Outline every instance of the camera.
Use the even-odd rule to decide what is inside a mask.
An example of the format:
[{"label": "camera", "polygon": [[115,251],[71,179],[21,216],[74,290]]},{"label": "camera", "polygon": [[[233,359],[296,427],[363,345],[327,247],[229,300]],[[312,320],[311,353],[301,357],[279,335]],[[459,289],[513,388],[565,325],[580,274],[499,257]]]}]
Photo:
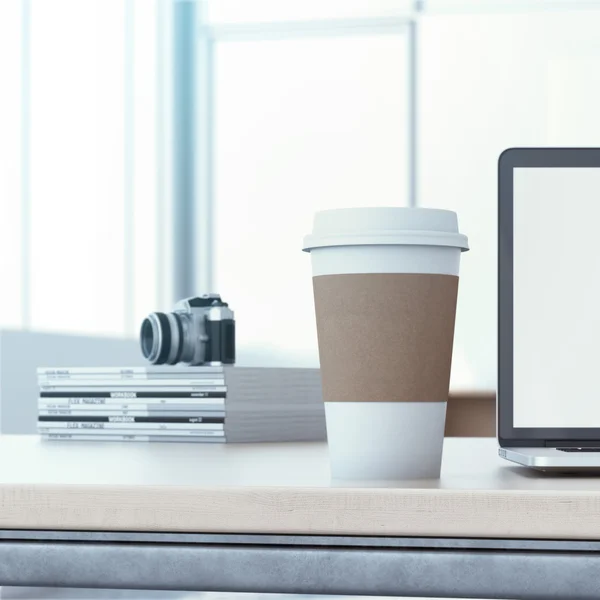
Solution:
[{"label": "camera", "polygon": [[155,365],[164,364],[174,365],[182,362],[188,366],[235,364],[235,324],[233,311],[221,299],[220,295],[211,293],[185,299],[176,303],[174,311],[169,313],[153,312],[143,320],[140,332],[140,340],[141,350],[145,358]]}]

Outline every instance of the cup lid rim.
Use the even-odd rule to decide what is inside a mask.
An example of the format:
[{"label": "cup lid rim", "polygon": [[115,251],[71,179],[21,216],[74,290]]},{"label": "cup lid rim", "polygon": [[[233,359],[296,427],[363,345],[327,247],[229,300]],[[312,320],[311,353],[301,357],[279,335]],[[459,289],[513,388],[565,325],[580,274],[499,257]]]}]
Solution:
[{"label": "cup lid rim", "polygon": [[309,252],[314,249],[330,247],[367,245],[402,245],[425,246],[435,246],[459,248],[463,252],[469,251],[468,237],[458,232],[427,230],[380,230],[352,232],[329,233],[325,235],[310,234],[304,237],[302,251]]}]

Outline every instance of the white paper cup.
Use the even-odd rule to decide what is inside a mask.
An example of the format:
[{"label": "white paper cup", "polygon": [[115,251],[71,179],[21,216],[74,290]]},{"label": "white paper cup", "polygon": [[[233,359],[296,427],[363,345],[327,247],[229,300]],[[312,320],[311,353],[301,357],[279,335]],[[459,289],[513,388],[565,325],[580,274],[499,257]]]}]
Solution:
[{"label": "white paper cup", "polygon": [[[403,341],[394,338],[394,327],[399,325],[398,321],[386,322],[386,312],[394,313],[395,297],[386,297],[387,307],[384,313],[378,314],[378,292],[400,290],[398,301],[402,326],[416,336],[415,352],[424,352],[419,343],[421,336],[405,323],[414,316],[416,327],[424,328],[423,338],[435,336],[435,331],[426,331],[423,314],[412,314],[410,306],[418,313],[420,304],[413,294],[423,294],[423,304],[432,303],[436,285],[446,286],[451,280],[457,285],[461,252],[469,249],[467,237],[459,233],[456,213],[444,210],[397,208],[361,208],[324,211],[315,216],[313,233],[305,237],[303,249],[311,254],[317,316],[331,470],[332,478],[376,480],[439,478],[443,444],[449,381],[444,382],[446,361],[448,381],[455,311],[455,305],[444,307],[444,356],[429,364],[427,354],[418,361],[407,347],[397,346]],[[352,299],[335,297],[338,282],[343,282],[342,289],[354,294],[370,327],[360,329],[360,339],[353,340],[351,328],[363,318],[358,314],[340,315],[343,311],[353,312]],[[389,390],[393,388],[396,367],[403,374],[397,383],[402,392],[396,397],[393,391],[380,398],[370,395],[371,386]],[[434,282],[431,293],[423,293],[421,282],[416,290],[406,290],[411,302],[405,302],[403,286],[412,286],[414,281]],[[360,346],[378,349],[382,360],[366,355],[364,360],[372,365],[366,372],[360,353]],[[411,390],[435,389],[435,397],[408,397]],[[381,345],[381,338],[394,340],[395,355],[390,357]],[[430,377],[439,377],[437,386],[420,386],[419,380]],[[373,277],[373,274],[414,274],[416,278]],[[356,390],[344,386],[345,375],[356,383]],[[337,344],[333,342],[336,326],[344,330]],[[324,281],[329,286],[325,300],[320,288]],[[358,346],[350,352],[347,348],[353,344]],[[366,388],[369,398],[361,398]],[[363,373],[360,380],[356,379],[358,371]],[[357,278],[344,276],[367,275]]]}]

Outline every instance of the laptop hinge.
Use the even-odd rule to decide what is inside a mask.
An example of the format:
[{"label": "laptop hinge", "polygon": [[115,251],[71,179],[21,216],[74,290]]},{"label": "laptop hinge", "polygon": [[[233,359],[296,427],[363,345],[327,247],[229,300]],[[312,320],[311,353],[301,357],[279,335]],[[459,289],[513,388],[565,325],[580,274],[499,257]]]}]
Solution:
[{"label": "laptop hinge", "polygon": [[544,446],[547,447],[578,448],[595,447],[600,447],[600,440],[551,440],[549,441],[545,441]]}]

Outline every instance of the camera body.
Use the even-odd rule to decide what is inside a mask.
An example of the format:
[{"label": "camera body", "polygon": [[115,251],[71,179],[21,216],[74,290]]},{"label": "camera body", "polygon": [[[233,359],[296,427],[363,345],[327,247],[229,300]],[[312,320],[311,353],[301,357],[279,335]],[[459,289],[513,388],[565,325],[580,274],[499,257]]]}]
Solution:
[{"label": "camera body", "polygon": [[173,312],[168,313],[154,312],[143,320],[140,332],[140,343],[142,352],[145,358],[155,365],[164,364],[174,365],[180,363],[191,366],[235,364],[235,326],[234,313],[218,294],[210,293],[177,301]]}]

